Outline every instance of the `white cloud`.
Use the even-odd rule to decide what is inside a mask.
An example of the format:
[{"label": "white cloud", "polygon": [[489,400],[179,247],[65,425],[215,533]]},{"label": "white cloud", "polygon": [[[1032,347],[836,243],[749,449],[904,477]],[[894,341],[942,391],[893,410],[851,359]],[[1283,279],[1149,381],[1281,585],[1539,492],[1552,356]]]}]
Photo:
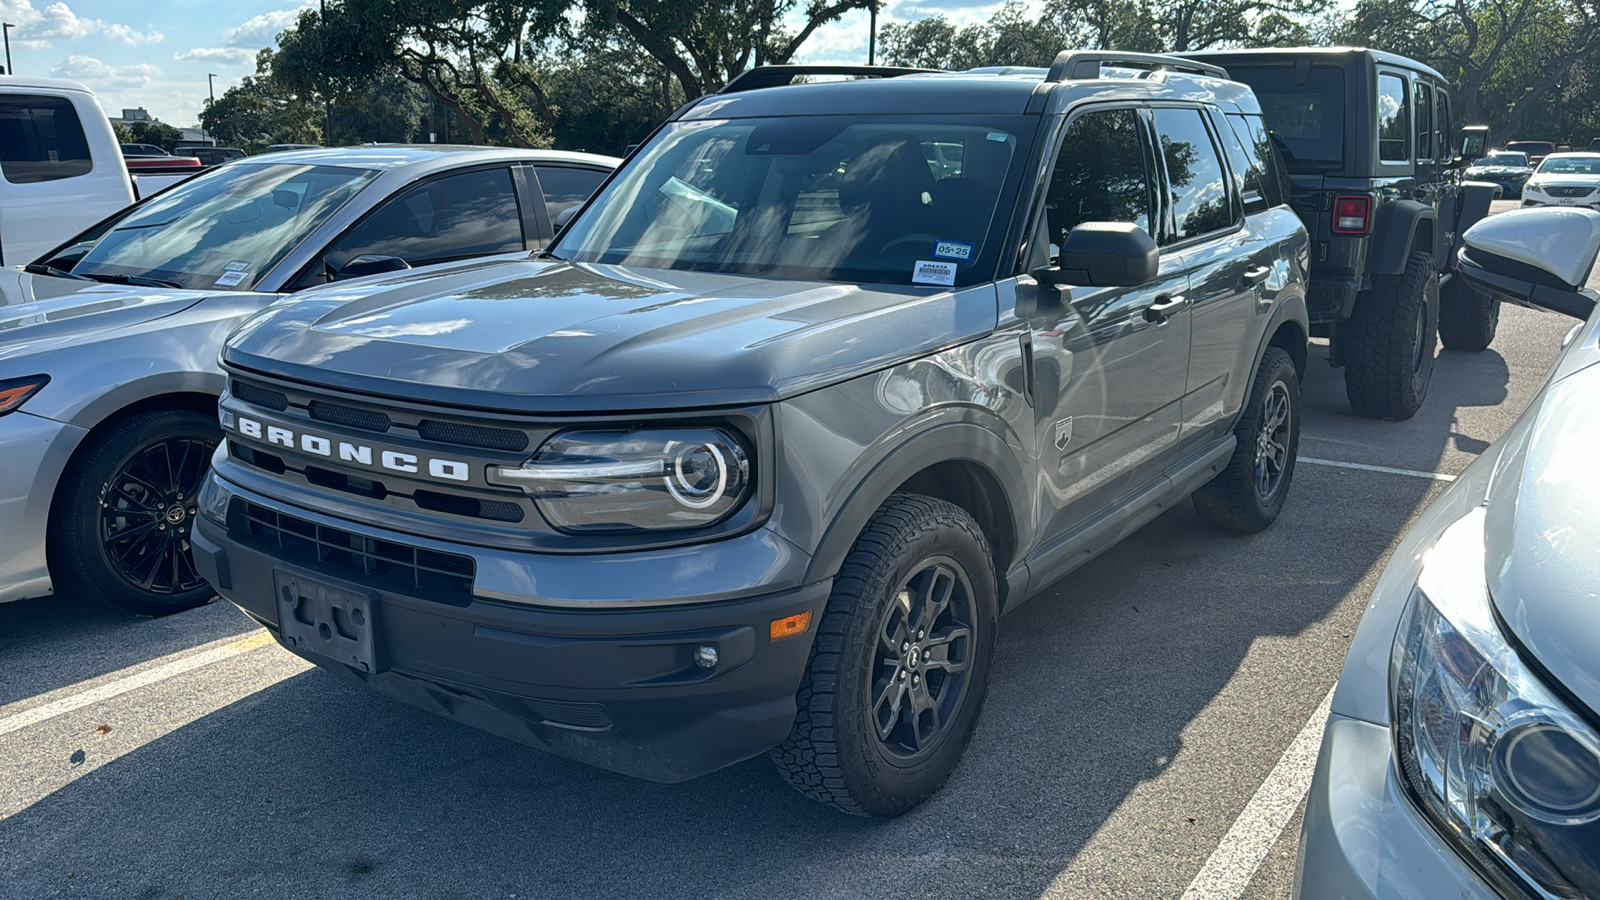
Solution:
[{"label": "white cloud", "polygon": [[152,30],[141,32],[127,25],[79,16],[64,0],[56,0],[40,10],[34,7],[32,0],[0,0],[0,16],[18,26],[13,43],[26,48],[50,48],[59,40],[76,40],[99,34],[132,47],[160,42],[165,36],[158,31]]},{"label": "white cloud", "polygon": [[238,65],[250,62],[255,57],[255,51],[244,47],[223,47],[221,48],[198,48],[179,52],[174,55],[174,59],[181,62],[200,62],[209,64]]},{"label": "white cloud", "polygon": [[161,42],[165,37],[161,32],[153,30],[142,32],[136,30],[129,26],[120,24],[109,24],[104,26],[103,33],[110,38],[120,41],[130,46],[142,46]]},{"label": "white cloud", "polygon": [[275,42],[277,35],[297,22],[301,12],[312,7],[311,3],[307,2],[298,7],[273,11],[254,16],[235,28],[223,33],[224,43],[231,47],[246,47],[254,49],[271,46]]},{"label": "white cloud", "polygon": [[66,60],[55,65],[50,71],[51,76],[84,82],[97,93],[106,90],[133,90],[147,87],[160,72],[160,68],[149,64],[137,64],[121,66],[110,65],[96,58],[82,55],[71,55]]}]

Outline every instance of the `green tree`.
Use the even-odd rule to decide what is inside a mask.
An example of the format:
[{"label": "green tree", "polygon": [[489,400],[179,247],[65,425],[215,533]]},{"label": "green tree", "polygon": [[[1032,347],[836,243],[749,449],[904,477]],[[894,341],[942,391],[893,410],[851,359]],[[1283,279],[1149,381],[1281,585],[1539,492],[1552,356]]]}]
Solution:
[{"label": "green tree", "polygon": [[176,128],[157,121],[136,121],[131,123],[115,125],[114,130],[120,143],[142,143],[158,146],[170,153],[175,149],[176,143],[182,139],[182,132]]},{"label": "green tree", "polygon": [[256,74],[243,78],[239,85],[229,89],[213,103],[208,104],[200,115],[200,124],[222,144],[257,150],[271,143],[319,143],[323,141],[322,129],[323,117],[320,104],[285,87],[273,76],[274,52],[268,48],[258,52]]}]

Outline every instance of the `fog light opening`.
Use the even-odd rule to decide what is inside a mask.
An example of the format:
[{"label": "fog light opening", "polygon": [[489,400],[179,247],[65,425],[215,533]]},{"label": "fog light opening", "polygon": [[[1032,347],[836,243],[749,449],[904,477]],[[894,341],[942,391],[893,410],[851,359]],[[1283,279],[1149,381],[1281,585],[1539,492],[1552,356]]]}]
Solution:
[{"label": "fog light opening", "polygon": [[714,645],[704,644],[695,647],[692,653],[693,662],[699,667],[708,670],[714,669],[718,665],[719,657],[718,649]]}]

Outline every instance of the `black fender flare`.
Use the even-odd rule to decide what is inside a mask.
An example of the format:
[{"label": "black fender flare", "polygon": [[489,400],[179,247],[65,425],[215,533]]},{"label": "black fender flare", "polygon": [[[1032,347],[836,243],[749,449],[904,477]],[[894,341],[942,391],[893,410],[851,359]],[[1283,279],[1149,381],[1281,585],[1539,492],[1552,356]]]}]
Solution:
[{"label": "black fender flare", "polygon": [[920,432],[883,453],[882,457],[868,466],[828,524],[805,575],[805,584],[835,576],[858,536],[871,517],[896,489],[917,473],[941,462],[966,462],[980,467],[991,476],[1005,495],[1014,541],[1010,559],[996,559],[996,577],[1004,592],[1008,571],[1031,543],[1033,532],[1031,500],[1019,455],[992,424],[971,420],[938,425]]},{"label": "black fender flare", "polygon": [[[1403,273],[1422,224],[1426,222],[1437,232],[1437,214],[1434,208],[1420,202],[1408,199],[1382,204],[1373,234],[1376,245],[1376,252],[1372,273],[1376,275],[1398,275]],[[1435,243],[1431,240],[1425,244],[1430,253]]]}]

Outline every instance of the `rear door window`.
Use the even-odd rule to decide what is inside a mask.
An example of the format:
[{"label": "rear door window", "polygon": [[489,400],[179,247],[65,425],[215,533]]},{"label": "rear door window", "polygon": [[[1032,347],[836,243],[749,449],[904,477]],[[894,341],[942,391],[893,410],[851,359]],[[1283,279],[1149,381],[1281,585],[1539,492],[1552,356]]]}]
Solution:
[{"label": "rear door window", "polygon": [[1168,183],[1172,221],[1171,241],[1182,241],[1232,227],[1238,220],[1238,205],[1226,179],[1220,155],[1199,109],[1189,108],[1156,108],[1153,114]]},{"label": "rear door window", "polygon": [[1431,87],[1420,80],[1415,83],[1415,99],[1417,142],[1416,157],[1418,161],[1431,161],[1434,157],[1433,97]]},{"label": "rear door window", "polygon": [[87,140],[78,115],[69,99],[43,95],[11,94],[0,97],[0,172],[8,182],[19,184],[46,182],[89,174],[93,166]]},{"label": "rear door window", "polygon": [[1408,94],[1404,79],[1396,74],[1380,73],[1378,77],[1377,118],[1379,145],[1379,157],[1381,162],[1402,163],[1410,161],[1409,144],[1410,128]]}]

